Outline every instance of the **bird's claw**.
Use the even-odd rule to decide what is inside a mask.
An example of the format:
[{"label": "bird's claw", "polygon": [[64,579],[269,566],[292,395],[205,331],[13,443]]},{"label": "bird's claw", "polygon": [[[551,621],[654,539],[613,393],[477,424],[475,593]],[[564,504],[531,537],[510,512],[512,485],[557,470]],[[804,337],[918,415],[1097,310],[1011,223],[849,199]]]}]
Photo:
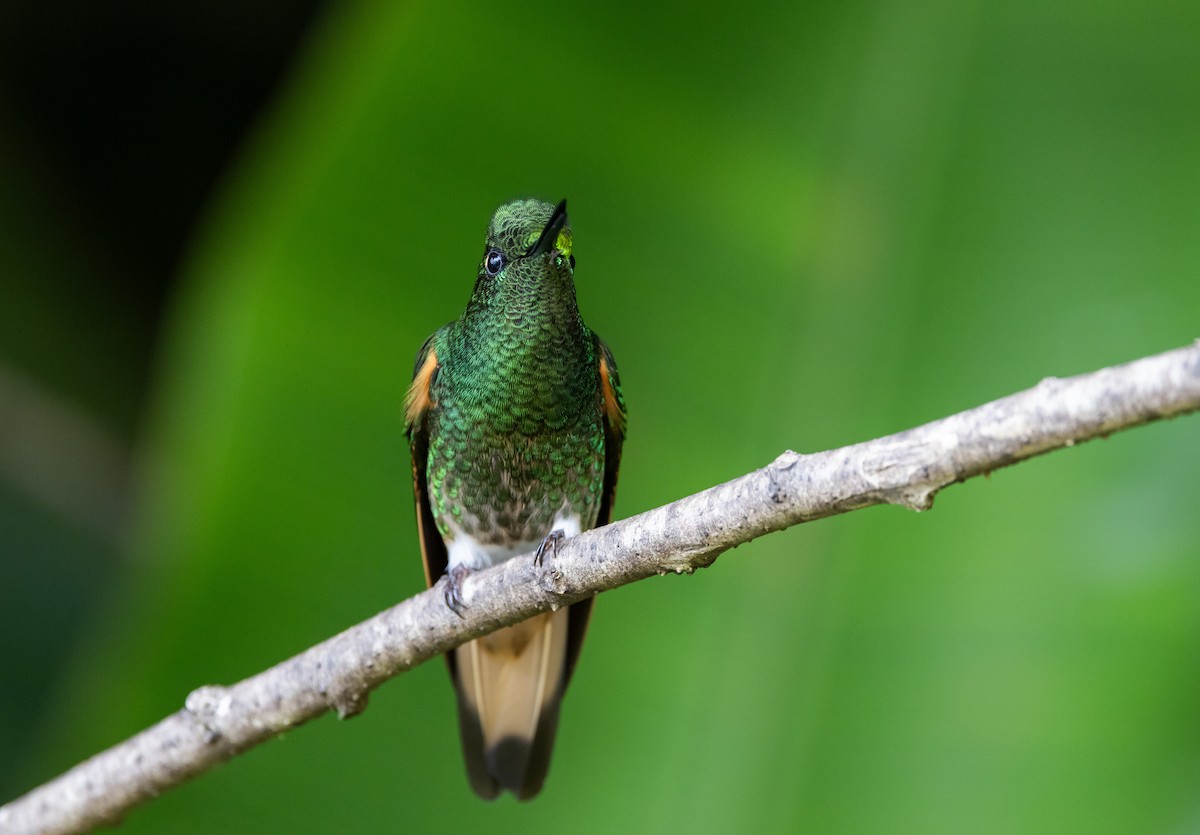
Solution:
[{"label": "bird's claw", "polygon": [[540,568],[543,564],[545,556],[549,552],[551,559],[557,558],[557,549],[562,542],[565,535],[563,529],[555,529],[546,536],[539,545],[534,554],[534,565]]},{"label": "bird's claw", "polygon": [[466,607],[463,595],[463,582],[470,572],[466,565],[459,564],[450,568],[446,573],[446,583],[443,593],[444,600],[448,608],[462,619],[463,611]]}]

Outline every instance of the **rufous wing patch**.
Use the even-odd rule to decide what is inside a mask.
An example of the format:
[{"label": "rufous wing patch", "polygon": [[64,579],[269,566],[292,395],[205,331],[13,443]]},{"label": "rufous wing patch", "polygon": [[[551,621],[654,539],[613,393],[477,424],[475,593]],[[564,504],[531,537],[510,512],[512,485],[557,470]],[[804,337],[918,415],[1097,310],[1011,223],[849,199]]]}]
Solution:
[{"label": "rufous wing patch", "polygon": [[411,428],[416,426],[424,413],[432,405],[431,384],[438,365],[436,351],[431,349],[415,375],[404,399],[405,424]]},{"label": "rufous wing patch", "polygon": [[599,365],[602,397],[602,407],[609,424],[617,434],[623,436],[625,431],[625,423],[626,417],[618,396],[610,371],[607,358],[602,356]]}]

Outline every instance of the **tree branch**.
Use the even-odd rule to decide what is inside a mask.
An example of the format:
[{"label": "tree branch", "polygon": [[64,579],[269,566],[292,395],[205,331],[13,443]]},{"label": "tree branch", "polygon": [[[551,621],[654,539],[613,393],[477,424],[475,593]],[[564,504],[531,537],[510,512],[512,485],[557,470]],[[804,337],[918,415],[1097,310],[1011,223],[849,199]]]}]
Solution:
[{"label": "tree branch", "polygon": [[530,558],[518,558],[469,576],[464,585],[467,608],[460,618],[444,605],[440,584],[268,670],[229,687],[207,686],[190,693],[182,710],[0,808],[0,831],[66,834],[116,822],[129,809],[286,730],[334,709],[344,718],[364,710],[369,691],[395,675],[468,640],[537,614],[655,574],[692,572],[731,547],[799,523],[885,502],[925,511],[941,488],[1054,449],[1152,421],[1200,409],[1200,343],[1067,380],[1049,377],[1031,389],[901,433],[831,451],[804,456],[788,451],[764,468],[654,510],[575,537],[539,570]]}]

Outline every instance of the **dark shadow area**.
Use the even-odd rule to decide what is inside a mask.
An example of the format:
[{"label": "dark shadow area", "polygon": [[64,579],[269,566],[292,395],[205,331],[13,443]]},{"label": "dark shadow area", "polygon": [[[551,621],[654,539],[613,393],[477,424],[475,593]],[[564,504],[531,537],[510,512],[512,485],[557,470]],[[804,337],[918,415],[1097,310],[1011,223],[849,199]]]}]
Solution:
[{"label": "dark shadow area", "polygon": [[[158,329],[190,234],[222,174],[276,92],[321,4],[317,2],[41,2],[13,0],[0,6],[0,306],[0,364],[32,387],[34,403],[1,403],[0,485],[0,628],[0,798],[13,794],[21,761],[60,673],[53,662],[73,656],[71,649],[121,565],[120,536],[104,535],[124,525],[89,527],[29,492],[30,483],[71,495],[89,473],[72,471],[70,461],[49,475],[22,471],[24,437],[5,416],[27,416],[40,402],[57,403],[110,439],[128,459],[151,378]],[[124,491],[126,479],[120,478],[111,491]]]}]

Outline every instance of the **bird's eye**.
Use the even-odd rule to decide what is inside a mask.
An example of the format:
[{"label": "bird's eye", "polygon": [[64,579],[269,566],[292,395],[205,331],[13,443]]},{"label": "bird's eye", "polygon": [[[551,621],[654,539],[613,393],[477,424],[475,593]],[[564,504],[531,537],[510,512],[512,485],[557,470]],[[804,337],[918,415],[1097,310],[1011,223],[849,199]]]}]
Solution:
[{"label": "bird's eye", "polygon": [[493,249],[488,251],[485,258],[485,269],[488,275],[494,277],[502,270],[505,265],[505,260],[503,254],[497,250]]},{"label": "bird's eye", "polygon": [[574,269],[575,265],[575,258],[572,254],[569,257],[569,262],[572,269]]}]

